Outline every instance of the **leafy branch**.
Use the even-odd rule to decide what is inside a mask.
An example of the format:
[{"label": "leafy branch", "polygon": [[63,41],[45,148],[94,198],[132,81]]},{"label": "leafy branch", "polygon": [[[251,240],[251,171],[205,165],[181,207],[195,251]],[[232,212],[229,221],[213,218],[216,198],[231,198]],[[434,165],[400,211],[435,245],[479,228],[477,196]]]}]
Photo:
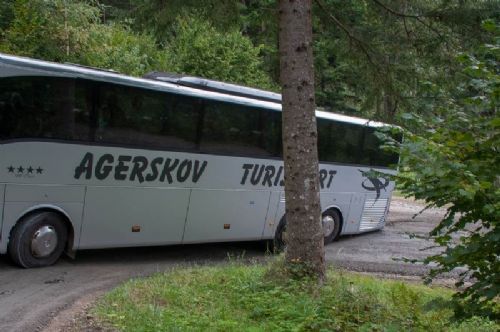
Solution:
[{"label": "leafy branch", "polygon": [[[401,13],[385,5],[381,2],[378,0],[371,0],[374,2],[392,15],[403,18],[403,19],[408,18],[412,18],[414,19],[427,28],[435,33],[441,40],[445,40],[445,37],[436,29],[429,24],[424,21],[423,18],[438,18],[441,16],[437,14],[431,15],[415,15],[403,13]],[[405,26],[406,28],[406,24],[405,22]]]},{"label": "leafy branch", "polygon": [[365,55],[367,59],[370,63],[376,70],[379,74],[381,72],[379,66],[373,60],[364,42],[355,36],[350,29],[341,22],[337,17],[327,10],[325,5],[323,4],[321,0],[315,0],[316,3],[322,10],[339,28],[345,32],[349,39],[353,41],[357,44],[359,48]]}]

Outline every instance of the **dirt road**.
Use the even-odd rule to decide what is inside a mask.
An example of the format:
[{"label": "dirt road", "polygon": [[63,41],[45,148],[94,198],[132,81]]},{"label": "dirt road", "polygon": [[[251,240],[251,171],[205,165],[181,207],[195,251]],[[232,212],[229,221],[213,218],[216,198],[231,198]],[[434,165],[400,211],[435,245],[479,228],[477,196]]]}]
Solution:
[{"label": "dirt road", "polygon": [[[53,318],[77,301],[110,288],[127,279],[165,270],[180,264],[199,264],[223,262],[227,261],[228,255],[234,258],[242,256],[248,258],[265,259],[265,252],[261,243],[239,243],[237,244],[217,244],[146,248],[85,251],[78,253],[76,260],[64,259],[54,266],[48,268],[25,270],[12,266],[6,256],[0,256],[0,331],[33,331],[45,329],[49,323],[54,324]],[[424,275],[427,267],[394,261],[395,257],[422,258],[427,254],[418,250],[431,244],[422,239],[410,239],[407,233],[425,235],[436,223],[444,211],[434,210],[426,211],[412,221],[412,216],[420,210],[421,206],[406,200],[394,199],[391,208],[388,223],[384,230],[363,235],[345,237],[326,247],[326,258],[329,263],[350,270],[414,276]],[[56,319],[69,316],[63,314]]]}]

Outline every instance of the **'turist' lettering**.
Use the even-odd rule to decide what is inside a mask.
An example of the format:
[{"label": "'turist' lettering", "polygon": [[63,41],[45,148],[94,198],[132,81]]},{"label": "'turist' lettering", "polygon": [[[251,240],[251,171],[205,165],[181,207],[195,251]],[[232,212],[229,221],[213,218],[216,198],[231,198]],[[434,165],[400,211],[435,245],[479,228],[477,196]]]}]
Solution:
[{"label": "'turist' lettering", "polygon": [[111,176],[116,180],[122,181],[126,180],[144,182],[152,182],[158,180],[162,182],[167,182],[170,184],[174,182],[182,183],[190,180],[196,184],[203,174],[207,166],[208,162],[204,161],[185,159],[177,159],[158,157],[151,160],[143,156],[136,156],[120,155],[116,157],[110,154],[105,154],[96,160],[94,167],[94,155],[90,152],[85,154],[79,166],[75,168],[74,179],[79,179],[84,175],[85,179],[91,179],[93,175],[99,180],[104,180]]},{"label": "'turist' lettering", "polygon": [[[255,186],[260,185],[269,187],[284,186],[284,167],[282,166],[277,167],[272,165],[256,164],[242,164],[243,173],[240,184],[242,185],[249,184]],[[319,180],[321,189],[330,188],[332,184],[333,179],[337,172],[336,170],[319,169]]]}]

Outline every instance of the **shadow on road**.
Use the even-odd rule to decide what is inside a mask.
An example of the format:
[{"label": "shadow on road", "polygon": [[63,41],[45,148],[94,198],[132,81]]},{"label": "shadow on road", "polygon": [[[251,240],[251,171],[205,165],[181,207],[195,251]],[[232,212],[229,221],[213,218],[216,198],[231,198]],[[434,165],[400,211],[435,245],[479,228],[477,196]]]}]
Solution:
[{"label": "shadow on road", "polygon": [[[165,262],[171,263],[194,263],[211,261],[215,262],[227,260],[250,259],[264,258],[272,254],[273,247],[265,241],[248,241],[246,242],[231,242],[200,244],[138,247],[85,250],[79,250],[76,254],[75,260],[64,255],[55,265],[70,265],[77,266],[109,264],[132,265]],[[346,244],[354,238],[361,242],[365,238],[369,238],[378,232],[381,236],[384,231],[376,231],[355,235],[349,235],[341,237],[326,247]],[[0,255],[0,271],[4,271],[8,269],[19,269],[11,261],[7,255]]]},{"label": "shadow on road", "polygon": [[[111,249],[85,250],[78,251],[75,259],[64,256],[55,264],[82,266],[106,264],[135,265],[143,263],[165,262],[174,263],[182,263],[210,261],[235,260],[239,259],[262,258],[271,253],[271,247],[268,247],[264,241],[253,241],[251,242],[234,242],[164,246],[144,247],[115,248]],[[0,255],[0,271],[7,269],[18,268],[12,263],[7,255]]]}]

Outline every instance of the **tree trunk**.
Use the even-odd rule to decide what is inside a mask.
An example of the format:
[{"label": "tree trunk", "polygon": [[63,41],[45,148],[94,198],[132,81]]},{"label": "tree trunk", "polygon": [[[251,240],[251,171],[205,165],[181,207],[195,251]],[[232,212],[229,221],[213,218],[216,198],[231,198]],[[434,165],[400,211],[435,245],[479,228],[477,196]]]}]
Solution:
[{"label": "tree trunk", "polygon": [[288,271],[299,276],[309,275],[317,277],[320,282],[324,280],[325,270],[324,249],[323,245],[324,237],[321,222],[321,215],[319,193],[317,141],[317,130],[315,114],[314,81],[314,70],[313,57],[311,0],[279,0],[279,37],[280,69],[283,103],[283,140],[285,175],[286,217],[286,242],[287,246],[285,256]]}]

